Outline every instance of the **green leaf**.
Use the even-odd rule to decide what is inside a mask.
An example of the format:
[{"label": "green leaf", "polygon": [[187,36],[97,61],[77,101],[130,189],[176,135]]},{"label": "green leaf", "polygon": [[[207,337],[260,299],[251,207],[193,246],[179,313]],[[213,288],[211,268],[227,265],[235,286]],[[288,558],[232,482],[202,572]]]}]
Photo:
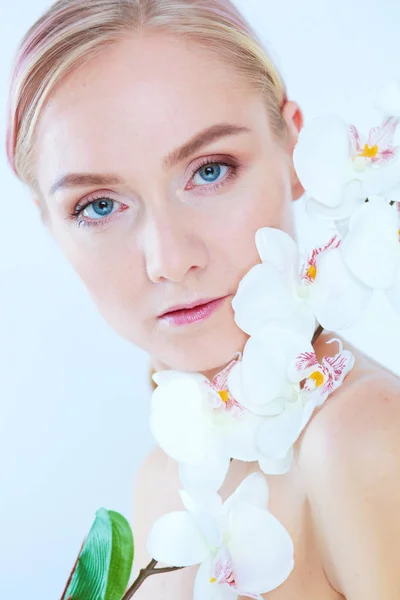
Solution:
[{"label": "green leaf", "polygon": [[132,531],[128,522],[121,514],[101,508],[96,513],[96,518],[80,552],[61,600],[121,600],[127,587],[132,568],[134,552],[134,545]]}]

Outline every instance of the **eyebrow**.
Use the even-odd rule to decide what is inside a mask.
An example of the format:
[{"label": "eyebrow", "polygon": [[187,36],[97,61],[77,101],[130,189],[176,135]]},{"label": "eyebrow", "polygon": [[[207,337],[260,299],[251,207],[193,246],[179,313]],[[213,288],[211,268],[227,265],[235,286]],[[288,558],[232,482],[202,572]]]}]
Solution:
[{"label": "eyebrow", "polygon": [[[211,126],[197,134],[180,147],[173,150],[163,159],[162,163],[164,169],[171,169],[178,164],[205,146],[222,138],[235,135],[253,132],[250,128],[227,123],[222,123]],[[51,197],[57,191],[62,188],[69,188],[93,185],[113,185],[126,183],[121,177],[111,174],[81,173],[68,173],[57,179],[50,189],[49,194]]]}]

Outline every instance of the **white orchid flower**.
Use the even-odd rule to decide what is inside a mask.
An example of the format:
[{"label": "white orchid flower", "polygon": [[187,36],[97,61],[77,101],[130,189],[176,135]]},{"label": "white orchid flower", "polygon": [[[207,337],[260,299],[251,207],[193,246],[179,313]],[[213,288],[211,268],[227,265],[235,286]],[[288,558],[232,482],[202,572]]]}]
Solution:
[{"label": "white orchid flower", "polygon": [[400,117],[400,79],[390,81],[379,93],[376,100],[376,107],[383,111],[385,115],[390,116]]},{"label": "white orchid flower", "polygon": [[235,296],[232,301],[235,323],[250,336],[256,333],[267,323],[278,323],[302,333],[310,339],[314,333],[316,324],[315,317],[313,310],[301,294],[299,271],[299,264],[300,260],[297,244],[288,234],[279,229],[264,227],[256,231],[255,242],[262,263],[256,265],[247,272],[240,282]]},{"label": "white orchid flower", "polygon": [[379,127],[372,128],[367,138],[363,137],[354,125],[349,125],[339,117],[328,116],[314,119],[307,123],[300,132],[293,156],[294,164],[299,178],[308,196],[306,207],[310,214],[334,220],[343,220],[348,218],[371,196],[383,195],[390,200],[400,200],[400,148],[394,145],[393,140],[400,119],[393,116],[386,118]]},{"label": "white orchid flower", "polygon": [[318,362],[315,352],[306,352],[299,355],[289,368],[289,376],[291,380],[300,382],[304,380],[304,385],[301,393],[307,395],[309,399],[314,400],[316,408],[323,404],[331,393],[341,385],[345,377],[353,367],[355,362],[354,356],[349,350],[344,350],[342,342],[338,338],[333,338],[325,343],[329,344],[336,341],[339,345],[339,351],[334,357],[328,356],[323,357],[321,363]]},{"label": "white orchid flower", "polygon": [[261,419],[239,404],[228,391],[226,381],[229,372],[236,362],[234,358],[224,370],[217,374],[211,383],[204,375],[169,370],[156,373],[152,377],[158,385],[152,395],[150,428],[158,444],[165,452],[179,463],[179,471],[182,484],[186,489],[197,490],[201,488],[216,491],[221,487],[229,467],[231,457],[248,462],[257,460],[258,452],[255,444],[256,432]]},{"label": "white orchid flower", "polygon": [[193,600],[237,600],[240,595],[257,600],[262,600],[261,594],[267,593],[280,585],[289,577],[294,565],[294,546],[289,534],[283,526],[268,510],[268,487],[264,476],[259,473],[253,473],[241,483],[233,494],[223,503],[218,494],[204,493],[193,495],[184,490],[179,491],[186,510],[173,512],[162,516],[154,523],[148,539],[147,550],[154,559],[169,566],[184,567],[200,564],[195,580]]},{"label": "white orchid flower", "polygon": [[400,249],[397,216],[395,208],[383,203],[365,204],[351,219],[349,225],[349,233],[341,244],[341,251],[346,265],[357,278],[372,289],[383,290],[390,290],[398,279],[400,268]]},{"label": "white orchid flower", "polygon": [[345,267],[342,252],[342,237],[336,234],[324,247],[313,249],[307,256],[301,272],[301,284],[300,293],[312,306],[318,321],[326,330],[331,331],[344,329],[353,325],[360,317],[367,307],[372,291],[369,287],[353,276],[351,272]]},{"label": "white orchid flower", "polygon": [[[350,352],[344,351],[340,343],[340,352],[333,357],[324,357],[320,364],[311,344],[305,336],[289,330],[267,327],[256,336],[251,337],[245,347],[242,360],[233,367],[228,376],[228,387],[241,404],[253,412],[264,417],[257,430],[256,444],[260,453],[258,459],[261,470],[268,474],[284,474],[290,469],[293,458],[293,447],[308,423],[316,407],[321,406],[332,392],[342,384],[344,378],[354,365],[354,357]],[[299,386],[304,379],[304,387]]]},{"label": "white orchid flower", "polygon": [[318,257],[316,269],[310,271],[311,278],[303,277],[304,283],[311,283],[313,305],[318,307],[318,320],[328,330],[348,328],[353,325],[366,309],[374,290],[383,290],[394,309],[400,313],[400,251],[398,219],[395,206],[390,206],[381,198],[381,202],[365,203],[350,219],[348,233],[338,246]]},{"label": "white orchid flower", "polygon": [[243,358],[234,365],[229,374],[227,383],[230,392],[242,406],[254,413],[263,416],[273,416],[281,414],[287,401],[292,401],[293,393],[297,391],[288,376],[288,365],[305,352],[314,351],[310,340],[302,334],[287,328],[272,325],[264,326],[257,334],[250,337],[243,350]]},{"label": "white orchid flower", "polygon": [[384,290],[394,309],[400,313],[399,228],[398,205],[391,206],[382,198],[376,197],[374,202],[366,202],[349,220],[348,231],[343,240],[338,233],[322,247],[315,248],[308,255],[302,268],[298,269],[298,251],[296,243],[286,232],[272,228],[260,228],[256,234],[256,244],[262,263],[255,266],[242,279],[232,303],[235,321],[239,327],[251,336],[267,325],[274,323],[278,326],[296,331],[311,339],[316,319],[323,328],[330,331],[345,329],[355,324],[366,309],[374,290]]},{"label": "white orchid flower", "polygon": [[[358,283],[352,280],[351,274],[341,274],[342,279],[337,277],[333,261],[337,258],[333,251],[341,245],[341,237],[337,234],[322,247],[314,248],[301,269],[297,244],[285,231],[266,227],[258,230],[256,234],[256,244],[262,263],[255,266],[246,274],[239,284],[237,292],[232,301],[235,321],[239,327],[251,336],[268,324],[275,324],[282,328],[298,332],[311,340],[315,330],[316,320],[327,330],[341,329],[350,325],[356,320],[364,307],[365,299]],[[346,309],[345,290],[350,290],[359,303],[353,311],[341,310],[341,306]],[[335,307],[337,302],[339,306],[339,312]]]}]

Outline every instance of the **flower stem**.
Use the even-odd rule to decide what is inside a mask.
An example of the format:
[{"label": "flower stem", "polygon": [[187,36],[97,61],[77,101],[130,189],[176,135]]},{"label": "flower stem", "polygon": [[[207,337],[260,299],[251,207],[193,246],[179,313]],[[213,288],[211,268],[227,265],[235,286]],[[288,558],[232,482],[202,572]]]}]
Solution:
[{"label": "flower stem", "polygon": [[133,583],[131,587],[127,590],[121,600],[129,600],[139,588],[146,579],[148,577],[152,575],[170,572],[182,569],[183,567],[174,567],[154,568],[157,563],[157,561],[153,559],[147,566],[146,568],[140,570],[139,574],[137,578]]}]

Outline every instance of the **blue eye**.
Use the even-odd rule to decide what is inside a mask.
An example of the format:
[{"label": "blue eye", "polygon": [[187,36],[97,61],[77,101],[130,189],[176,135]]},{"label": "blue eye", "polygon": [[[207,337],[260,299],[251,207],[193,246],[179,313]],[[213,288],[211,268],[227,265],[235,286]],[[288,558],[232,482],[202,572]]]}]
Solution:
[{"label": "blue eye", "polygon": [[[92,226],[96,226],[108,220],[108,217],[112,214],[112,211],[116,204],[122,204],[105,195],[100,195],[97,197],[91,197],[83,204],[77,204],[74,209],[70,217],[76,221],[79,227]],[[90,208],[92,209],[94,214],[90,215],[87,214]],[[80,218],[81,213],[86,218]]]},{"label": "blue eye", "polygon": [[[115,212],[124,212],[128,207],[106,195],[106,193],[98,193],[98,195],[89,197],[84,203],[76,205],[72,213],[67,217],[77,222],[78,227],[93,227],[100,226],[110,220],[109,217]],[[240,167],[239,165],[226,162],[207,160],[203,160],[203,163],[192,173],[192,179],[199,174],[203,183],[209,185],[194,185],[193,188],[201,188],[212,193],[237,177]],[[221,178],[221,174],[224,175],[223,168],[227,169],[227,176]],[[113,211],[119,204],[122,208]],[[90,209],[93,214],[87,214]]]},{"label": "blue eye", "polygon": [[192,180],[195,181],[195,177],[198,176],[202,178],[200,184],[195,182],[194,188],[201,188],[202,192],[206,191],[207,192],[212,193],[232,180],[237,177],[240,166],[237,164],[229,162],[215,161],[206,158],[194,171],[192,175]]},{"label": "blue eye", "polygon": [[[102,198],[91,202],[91,203],[86,206],[83,212],[88,210],[89,208],[93,208],[94,212],[100,217],[109,216],[115,203],[115,201],[111,199],[107,198]],[[84,216],[89,216],[88,214]]]},{"label": "blue eye", "polygon": [[199,173],[203,172],[202,177],[204,173],[206,179],[210,182],[214,182],[215,181],[214,177],[218,178],[221,173],[221,169],[220,164],[216,163],[212,164],[209,164],[203,167],[196,172]]}]

